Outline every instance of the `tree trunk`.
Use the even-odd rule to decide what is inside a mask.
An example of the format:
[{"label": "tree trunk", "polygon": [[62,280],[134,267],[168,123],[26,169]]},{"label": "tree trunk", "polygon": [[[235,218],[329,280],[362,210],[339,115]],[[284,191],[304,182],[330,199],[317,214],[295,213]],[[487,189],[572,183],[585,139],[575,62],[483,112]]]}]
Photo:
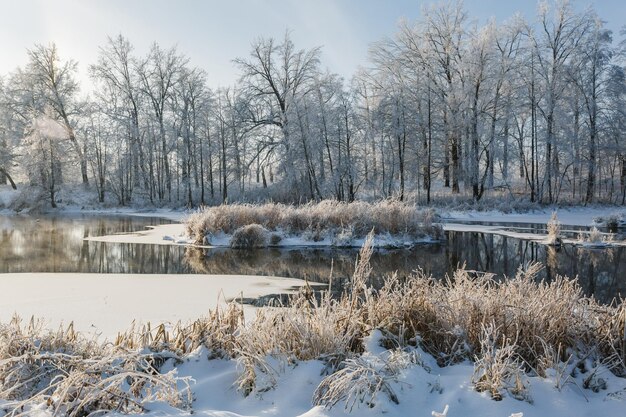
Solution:
[{"label": "tree trunk", "polygon": [[17,187],[11,176],[9,174],[4,168],[0,167],[0,178],[4,179],[5,181],[9,180],[8,181],[11,185],[12,189],[17,190]]}]

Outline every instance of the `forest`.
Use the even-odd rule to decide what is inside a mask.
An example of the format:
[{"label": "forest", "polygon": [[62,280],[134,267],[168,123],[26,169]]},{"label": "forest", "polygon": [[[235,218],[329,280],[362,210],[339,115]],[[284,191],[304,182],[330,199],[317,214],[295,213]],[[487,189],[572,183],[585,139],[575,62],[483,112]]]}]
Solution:
[{"label": "forest", "polygon": [[459,3],[451,2],[424,9],[420,20],[399,22],[396,32],[372,45],[366,62],[349,80],[324,68],[321,48],[298,49],[287,30],[283,38],[259,38],[252,41],[249,56],[234,57],[232,70],[239,75],[237,84],[213,89],[210,78],[176,47],[154,44],[146,55],[137,54],[131,40],[119,34],[100,45],[98,61],[86,64],[91,85],[79,85],[78,63],[51,44],[28,48],[28,64],[0,77],[0,184],[40,198],[56,208],[58,190],[69,186],[93,195],[94,201],[115,205],[196,206],[238,201],[273,201],[293,203],[329,199],[342,201],[394,199],[426,204],[455,199],[477,202],[482,199],[519,200],[541,204],[586,204],[596,202],[622,204],[626,201],[626,40],[615,36],[593,9],[579,11],[565,1],[541,4],[531,22],[517,15],[501,23],[478,24]]}]

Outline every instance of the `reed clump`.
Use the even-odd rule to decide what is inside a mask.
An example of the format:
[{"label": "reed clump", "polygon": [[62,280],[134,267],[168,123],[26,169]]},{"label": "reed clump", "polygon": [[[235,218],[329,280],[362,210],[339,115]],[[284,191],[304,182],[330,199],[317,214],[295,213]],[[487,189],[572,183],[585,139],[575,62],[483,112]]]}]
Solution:
[{"label": "reed clump", "polygon": [[177,377],[174,371],[160,373],[160,366],[168,360],[180,360],[177,356],[168,352],[156,352],[145,349],[130,350],[108,344],[100,344],[85,338],[73,330],[73,326],[53,332],[44,330],[40,323],[32,320],[24,326],[16,316],[9,324],[0,326],[0,399],[5,400],[3,407],[9,416],[29,416],[33,409],[44,405],[54,415],[62,415],[71,417],[101,414],[107,411],[116,411],[124,413],[139,413],[147,411],[147,405],[155,401],[161,401],[182,409],[191,408],[192,394],[187,379]]},{"label": "reed clump", "polygon": [[389,234],[395,236],[406,236],[416,238],[432,237],[439,240],[443,235],[441,227],[435,223],[438,219],[434,209],[420,209],[416,206],[397,201],[387,200],[375,203],[359,202],[346,203],[330,200],[324,201],[297,206],[272,203],[258,205],[244,204],[231,204],[205,208],[189,216],[186,222],[187,233],[199,244],[206,242],[206,236],[221,234],[232,235],[237,230],[243,227],[256,224],[271,232],[280,231],[288,235],[311,236],[319,237],[326,235],[332,237],[346,230],[350,230],[353,238],[364,238],[372,230],[377,234]]}]

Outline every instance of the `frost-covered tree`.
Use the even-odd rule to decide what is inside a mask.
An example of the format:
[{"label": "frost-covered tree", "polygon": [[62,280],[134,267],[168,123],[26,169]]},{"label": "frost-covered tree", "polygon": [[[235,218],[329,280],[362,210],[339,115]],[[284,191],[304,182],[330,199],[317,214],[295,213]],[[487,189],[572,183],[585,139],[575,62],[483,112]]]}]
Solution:
[{"label": "frost-covered tree", "polygon": [[147,191],[151,201],[153,196],[146,154],[143,144],[144,138],[140,124],[140,120],[143,104],[141,97],[141,80],[136,70],[138,63],[137,58],[133,54],[133,48],[129,40],[120,35],[114,38],[109,37],[106,45],[100,48],[99,56],[97,62],[89,67],[90,75],[96,86],[95,95],[98,105],[110,123],[117,126],[116,130],[117,134],[115,139],[118,144],[116,151],[118,156],[115,160],[115,173],[111,182],[121,204],[126,204],[131,201],[134,187],[142,184]]},{"label": "frost-covered tree", "polygon": [[[89,71],[93,85],[89,98],[79,97],[75,61],[60,59],[56,46],[36,46],[28,52],[28,64],[4,76],[0,94],[0,183],[27,177],[42,184],[41,175],[32,176],[32,167],[21,165],[29,153],[47,151],[54,167],[55,190],[63,180],[88,183],[100,202],[114,197],[119,204],[188,205],[269,199],[293,202],[324,199],[394,198],[430,203],[436,198],[458,198],[476,201],[500,196],[524,196],[533,202],[556,203],[564,199],[585,203],[597,200],[623,203],[626,199],[626,92],[624,54],[593,10],[580,11],[564,0],[539,3],[537,15],[527,21],[518,15],[503,23],[475,21],[461,3],[453,1],[426,8],[418,20],[401,22],[396,33],[372,45],[367,63],[347,80],[323,68],[321,48],[299,49],[287,33],[283,39],[259,38],[252,43],[249,56],[234,58],[234,68],[241,78],[231,86],[211,90],[212,80],[202,69],[195,67],[175,48],[154,44],[145,55],[137,54],[129,40],[120,35],[107,40]],[[33,136],[43,118],[55,121],[66,133],[44,148],[46,135]]]},{"label": "frost-covered tree", "polygon": [[83,184],[88,184],[87,161],[85,155],[84,143],[80,142],[76,135],[76,120],[80,115],[80,107],[77,97],[79,86],[76,80],[77,62],[70,59],[64,61],[60,58],[57,46],[53,43],[47,46],[37,45],[28,51],[29,61],[25,71],[30,80],[34,101],[38,102],[37,107],[46,109],[47,115],[60,123],[64,128],[72,148],[78,158]]},{"label": "frost-covered tree", "polygon": [[235,62],[241,71],[241,82],[244,92],[253,107],[261,112],[251,112],[251,123],[259,127],[274,127],[280,130],[279,144],[281,148],[281,169],[291,183],[295,182],[297,146],[297,142],[292,138],[293,132],[298,127],[292,126],[294,117],[296,103],[302,95],[310,94],[312,90],[312,83],[318,73],[320,49],[316,48],[309,50],[297,50],[287,31],[281,42],[271,38],[261,38],[253,43],[249,58],[237,58]]},{"label": "frost-covered tree", "polygon": [[25,152],[23,163],[27,170],[31,184],[39,187],[48,195],[51,206],[56,209],[56,195],[59,186],[63,181],[63,176],[61,167],[65,159],[66,150],[65,141],[67,132],[66,127],[62,125],[50,116],[43,116],[33,121],[31,126],[30,134],[24,138],[23,145]]}]

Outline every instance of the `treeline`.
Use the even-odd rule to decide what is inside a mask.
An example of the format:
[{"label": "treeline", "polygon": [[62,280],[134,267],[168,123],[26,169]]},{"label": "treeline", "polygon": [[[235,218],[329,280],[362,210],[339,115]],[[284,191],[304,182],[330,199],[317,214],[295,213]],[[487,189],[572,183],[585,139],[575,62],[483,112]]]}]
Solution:
[{"label": "treeline", "polygon": [[476,25],[458,2],[428,8],[419,21],[401,23],[395,36],[372,45],[369,62],[348,81],[322,68],[320,49],[298,50],[287,33],[283,39],[262,38],[252,43],[249,56],[233,60],[240,81],[228,88],[210,89],[206,73],[175,48],[165,49],[155,43],[145,57],[136,54],[130,41],[122,36],[109,38],[88,70],[94,88],[88,97],[81,95],[77,79],[77,62],[61,57],[55,45],[38,45],[28,51],[29,63],[4,77],[0,86],[0,184],[19,177],[45,192],[54,207],[56,191],[63,182],[81,182],[96,190],[99,202],[113,200],[118,204],[144,203],[197,205],[239,200],[307,201],[334,198],[343,202],[363,198],[413,199],[423,203],[450,194],[480,200],[484,195],[527,196],[529,201],[546,203],[606,201],[623,204],[626,197],[626,85],[623,42],[617,43],[593,10],[576,11],[565,1],[539,7],[536,19],[529,23],[517,15],[503,24]]}]

